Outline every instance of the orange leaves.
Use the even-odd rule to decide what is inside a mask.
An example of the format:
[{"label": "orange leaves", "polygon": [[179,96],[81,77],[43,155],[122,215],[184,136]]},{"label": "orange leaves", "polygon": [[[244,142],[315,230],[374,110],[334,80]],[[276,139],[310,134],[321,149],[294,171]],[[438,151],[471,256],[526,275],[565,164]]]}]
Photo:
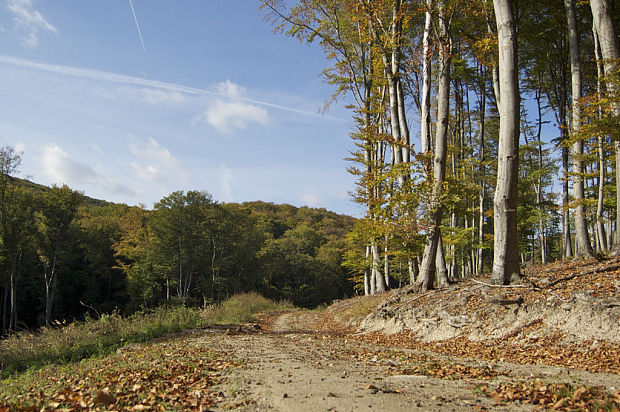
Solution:
[{"label": "orange leaves", "polygon": [[459,364],[433,362],[429,364],[424,364],[417,366],[413,369],[405,369],[400,372],[403,374],[419,374],[431,376],[442,379],[452,380],[459,379],[477,379],[486,380],[505,374],[490,368],[478,368],[460,364]]},{"label": "orange leaves", "polygon": [[502,383],[495,390],[491,391],[486,387],[482,387],[482,391],[489,396],[499,401],[519,401],[526,404],[538,405],[537,409],[550,409],[559,411],[600,409],[607,410],[617,410],[620,406],[620,391],[611,396],[600,388],[583,386],[576,388],[568,384],[547,384],[538,379],[525,383]]}]

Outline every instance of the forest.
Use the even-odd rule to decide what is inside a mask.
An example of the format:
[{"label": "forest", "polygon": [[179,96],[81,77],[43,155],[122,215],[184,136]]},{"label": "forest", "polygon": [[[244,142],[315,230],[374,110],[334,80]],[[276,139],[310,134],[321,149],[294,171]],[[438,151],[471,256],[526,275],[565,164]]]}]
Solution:
[{"label": "forest", "polygon": [[326,81],[335,87],[330,102],[342,99],[348,103],[356,123],[350,170],[358,179],[354,199],[367,210],[349,236],[345,262],[369,295],[389,289],[391,278],[415,284],[419,290],[445,285],[451,280],[490,272],[493,284],[506,284],[519,278],[521,265],[562,259],[591,257],[618,252],[620,141],[618,78],[618,24],[620,20],[619,3],[601,0],[587,2],[544,0],[540,1],[364,0],[301,0],[294,2],[262,0],[262,9],[277,31],[310,44],[318,42],[333,65],[322,72]]},{"label": "forest", "polygon": [[9,146],[0,149],[0,214],[1,236],[0,263],[2,270],[0,293],[2,332],[30,329],[43,325],[55,325],[90,316],[95,318],[114,311],[129,314],[166,304],[205,307],[240,292],[255,291],[275,300],[286,300],[300,307],[313,307],[353,294],[353,286],[342,264],[345,236],[353,227],[354,219],[321,209],[257,202],[238,204],[216,202],[208,193],[198,191],[174,192],[158,201],[151,210],[92,199],[66,186],[49,188],[13,177],[18,171],[22,155]]}]

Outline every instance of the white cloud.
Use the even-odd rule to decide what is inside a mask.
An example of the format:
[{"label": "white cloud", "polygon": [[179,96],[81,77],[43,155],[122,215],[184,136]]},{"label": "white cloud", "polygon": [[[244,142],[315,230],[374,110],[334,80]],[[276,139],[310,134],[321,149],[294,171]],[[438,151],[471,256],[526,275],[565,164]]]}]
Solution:
[{"label": "white cloud", "polygon": [[93,183],[97,180],[97,176],[93,169],[89,166],[78,162],[70,158],[70,156],[57,145],[52,143],[44,147],[41,160],[44,171],[48,176],[56,182],[69,184],[74,182],[89,183]]},{"label": "white cloud", "polygon": [[250,123],[257,123],[263,125],[267,125],[270,119],[267,111],[260,107],[239,101],[227,102],[221,100],[217,100],[205,111],[205,119],[210,125],[223,132],[230,133],[234,129],[246,129]]},{"label": "white cloud", "polygon": [[227,79],[226,81],[216,84],[215,89],[221,95],[233,98],[237,98],[244,94],[246,90],[245,87],[239,85],[231,82]]},{"label": "white cloud", "polygon": [[102,187],[114,193],[135,194],[132,190],[108,177],[102,171],[98,171],[87,165],[72,159],[68,153],[53,142],[44,147],[41,154],[40,163],[43,168],[43,172],[55,183],[60,184],[65,184],[83,189],[86,186],[94,185]]},{"label": "white cloud", "polygon": [[173,156],[167,149],[159,144],[152,136],[146,143],[133,142],[129,147],[130,153],[134,156],[134,160],[128,163],[138,178],[146,180],[162,182],[175,181],[187,182],[189,178],[188,174],[183,167],[180,161]]},{"label": "white cloud", "polygon": [[39,40],[38,41],[39,30],[45,30],[55,33],[58,31],[56,27],[49,23],[45,17],[37,10],[33,9],[33,0],[7,0],[7,7],[13,14],[14,29],[20,37],[21,43],[27,47],[32,48],[37,47]]},{"label": "white cloud", "polygon": [[244,87],[226,80],[215,85],[214,88],[219,96],[228,97],[232,101],[227,101],[220,99],[213,101],[205,113],[205,119],[207,123],[219,130],[226,133],[230,133],[235,129],[246,129],[250,123],[256,123],[264,125],[269,123],[269,116],[266,110],[253,104],[248,103],[248,100],[242,97],[246,90]]}]

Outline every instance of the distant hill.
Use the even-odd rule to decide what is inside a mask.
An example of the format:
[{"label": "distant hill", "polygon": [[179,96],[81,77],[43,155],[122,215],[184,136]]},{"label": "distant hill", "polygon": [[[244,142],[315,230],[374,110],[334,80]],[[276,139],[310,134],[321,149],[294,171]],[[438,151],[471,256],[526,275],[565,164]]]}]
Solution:
[{"label": "distant hill", "polygon": [[[42,193],[48,191],[50,188],[47,186],[36,183],[28,180],[15,177],[10,177],[11,182],[17,186],[25,188],[30,190],[36,193]],[[107,206],[113,203],[103,200],[97,199],[84,195],[83,196],[84,200],[82,205],[91,206]]]},{"label": "distant hill", "polygon": [[356,219],[350,216],[340,214],[321,208],[311,208],[306,206],[298,207],[288,204],[277,204],[269,202],[259,201],[254,201],[250,202],[244,202],[240,205],[246,208],[257,214],[266,218],[278,227],[274,228],[275,232],[276,238],[287,230],[295,227],[302,223],[319,230],[328,235],[333,235],[339,238],[343,238],[345,234],[349,232],[355,223]]},{"label": "distant hill", "polygon": [[[255,213],[273,221],[280,229],[282,233],[287,230],[295,227],[301,223],[305,223],[309,226],[322,230],[327,234],[335,235],[342,238],[354,225],[356,219],[350,216],[340,214],[321,208],[313,208],[305,206],[299,207],[288,204],[276,204],[271,202],[257,201],[239,203],[240,206],[248,209]],[[51,189],[47,186],[27,180],[15,177],[11,177],[11,182],[18,186],[26,188],[34,192],[44,192]],[[104,207],[115,203],[83,195],[84,199],[83,204],[87,206],[97,206]]]}]

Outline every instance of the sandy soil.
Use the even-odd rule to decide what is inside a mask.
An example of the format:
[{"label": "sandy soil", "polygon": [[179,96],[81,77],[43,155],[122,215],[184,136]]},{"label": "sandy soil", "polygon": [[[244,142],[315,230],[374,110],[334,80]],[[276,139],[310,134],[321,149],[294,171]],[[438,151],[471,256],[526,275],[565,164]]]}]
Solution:
[{"label": "sandy soil", "polygon": [[416,352],[374,347],[346,336],[327,335],[318,331],[315,326],[319,318],[316,312],[295,311],[282,313],[261,329],[247,328],[235,328],[204,331],[192,337],[193,343],[228,353],[234,358],[243,362],[244,367],[232,369],[225,382],[214,390],[222,392],[223,403],[219,404],[219,410],[304,411],[352,411],[373,410],[396,411],[427,410],[442,411],[500,410],[510,411],[533,410],[533,406],[516,403],[502,403],[486,396],[477,388],[482,384],[493,385],[499,382],[531,379],[536,377],[553,382],[569,382],[581,385],[604,386],[610,393],[620,388],[620,377],[610,374],[595,374],[555,367],[527,366],[495,362],[490,364],[484,361],[461,359],[427,353],[421,354],[443,362],[466,364],[477,367],[490,367],[503,373],[489,380],[471,379],[443,379],[422,375],[403,375],[400,368],[404,354]]}]

